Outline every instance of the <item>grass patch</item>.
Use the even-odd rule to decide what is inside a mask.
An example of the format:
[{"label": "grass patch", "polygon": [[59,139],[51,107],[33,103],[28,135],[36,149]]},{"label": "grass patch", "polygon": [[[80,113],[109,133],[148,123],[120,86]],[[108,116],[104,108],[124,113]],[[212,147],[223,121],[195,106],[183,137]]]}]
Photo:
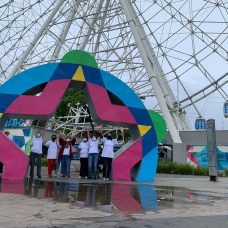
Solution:
[{"label": "grass patch", "polygon": [[[195,175],[208,176],[209,174],[208,168],[196,167],[193,166],[189,164],[180,164],[175,162],[167,161],[165,162],[158,162],[157,173],[163,173],[174,174],[191,175]],[[228,170],[227,173],[228,175]]]}]

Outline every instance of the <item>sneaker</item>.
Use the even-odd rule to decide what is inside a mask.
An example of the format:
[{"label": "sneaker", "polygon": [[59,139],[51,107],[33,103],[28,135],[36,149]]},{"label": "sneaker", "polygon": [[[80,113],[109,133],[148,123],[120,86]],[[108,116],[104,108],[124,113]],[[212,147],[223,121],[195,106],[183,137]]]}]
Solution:
[{"label": "sneaker", "polygon": [[85,179],[88,179],[87,175],[86,177],[85,175]]},{"label": "sneaker", "polygon": [[106,178],[107,181],[109,181],[109,178]]},{"label": "sneaker", "polygon": [[104,176],[103,180],[105,181],[106,179]]},{"label": "sneaker", "polygon": [[83,177],[79,176],[78,179],[81,179]]},{"label": "sneaker", "polygon": [[43,177],[39,176],[37,177],[40,179]]},{"label": "sneaker", "polygon": [[61,175],[62,178],[66,177],[66,175]]}]

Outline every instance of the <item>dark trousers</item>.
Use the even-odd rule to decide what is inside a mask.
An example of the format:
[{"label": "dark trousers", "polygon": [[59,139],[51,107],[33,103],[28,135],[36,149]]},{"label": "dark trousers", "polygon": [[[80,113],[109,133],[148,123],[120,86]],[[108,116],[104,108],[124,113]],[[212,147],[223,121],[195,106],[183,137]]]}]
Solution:
[{"label": "dark trousers", "polygon": [[70,155],[63,155],[61,159],[61,174],[64,176],[70,176],[70,170],[71,160]]},{"label": "dark trousers", "polygon": [[0,162],[0,173],[3,173],[3,163]]},{"label": "dark trousers", "polygon": [[88,175],[88,158],[80,158],[80,176],[83,177],[87,177]]},{"label": "dark trousers", "polygon": [[108,178],[110,177],[110,173],[112,168],[112,158],[104,157],[103,158],[103,178]]},{"label": "dark trousers", "polygon": [[42,154],[39,154],[32,152],[30,154],[30,177],[33,177],[34,175],[34,171],[35,159],[37,159],[37,176],[40,177],[41,177],[41,160]]}]

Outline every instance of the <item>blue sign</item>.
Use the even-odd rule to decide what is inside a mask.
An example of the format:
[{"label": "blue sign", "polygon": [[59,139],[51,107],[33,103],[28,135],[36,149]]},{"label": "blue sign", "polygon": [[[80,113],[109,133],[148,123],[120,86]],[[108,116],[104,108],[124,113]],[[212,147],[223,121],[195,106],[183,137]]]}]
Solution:
[{"label": "blue sign", "polygon": [[23,123],[23,120],[21,119],[16,119],[10,118],[10,119],[6,121],[5,127],[9,128],[12,127],[12,128],[15,127],[22,127]]}]

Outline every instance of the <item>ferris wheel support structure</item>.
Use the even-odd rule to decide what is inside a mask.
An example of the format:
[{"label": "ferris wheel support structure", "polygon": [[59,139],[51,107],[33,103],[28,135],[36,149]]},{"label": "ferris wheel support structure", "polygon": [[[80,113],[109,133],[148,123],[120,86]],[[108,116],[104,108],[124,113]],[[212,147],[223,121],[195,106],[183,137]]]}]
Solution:
[{"label": "ferris wheel support structure", "polygon": [[[151,83],[155,94],[165,119],[172,138],[174,143],[182,143],[178,130],[179,123],[181,122],[174,111],[172,116],[167,103],[169,102],[171,106],[172,105],[170,96],[166,87],[164,81],[159,73],[162,72],[155,69],[160,69],[160,66],[157,61],[154,61],[152,50],[152,47],[148,43],[146,39],[145,33],[139,23],[140,23],[135,16],[134,10],[130,4],[129,0],[120,0],[121,5],[128,21],[130,27],[140,54]],[[163,84],[163,86],[160,85]],[[176,120],[176,124],[175,121],[173,121]]]},{"label": "ferris wheel support structure", "polygon": [[30,53],[34,47],[35,45],[43,34],[47,28],[47,27],[55,16],[58,11],[64,2],[64,0],[59,0],[57,4],[45,22],[41,28],[38,32],[34,37],[32,41],[29,45],[26,50],[22,55],[13,69],[10,74],[8,79],[14,76],[18,71]]}]

